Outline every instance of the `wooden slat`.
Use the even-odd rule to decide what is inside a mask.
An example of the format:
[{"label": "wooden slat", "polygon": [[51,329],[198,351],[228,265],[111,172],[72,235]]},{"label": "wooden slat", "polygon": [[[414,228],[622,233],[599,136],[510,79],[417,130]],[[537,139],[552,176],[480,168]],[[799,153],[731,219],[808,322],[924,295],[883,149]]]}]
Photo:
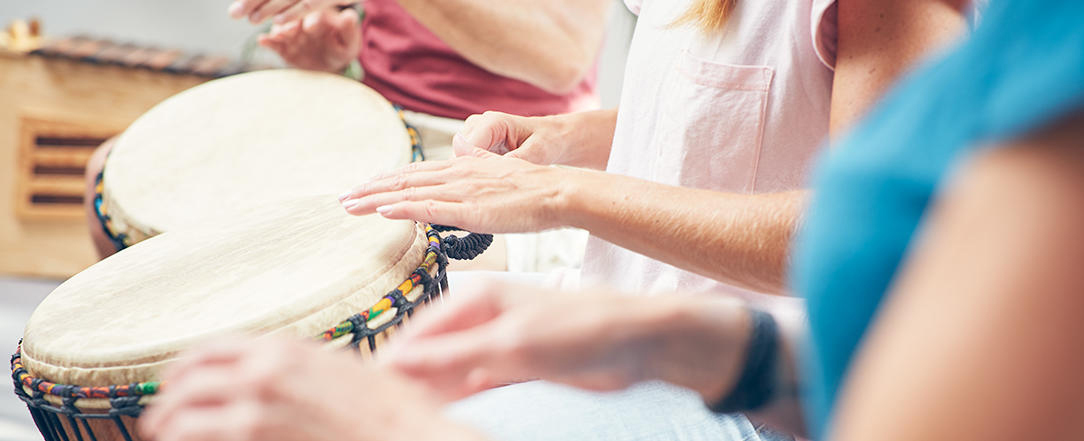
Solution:
[{"label": "wooden slat", "polygon": [[74,176],[36,176],[27,181],[29,194],[56,195],[82,195],[84,191],[84,181],[82,177]]},{"label": "wooden slat", "polygon": [[76,167],[81,168],[86,166],[87,162],[94,152],[92,148],[70,147],[52,147],[50,148],[38,148],[32,153],[33,161],[35,166],[55,167]]}]

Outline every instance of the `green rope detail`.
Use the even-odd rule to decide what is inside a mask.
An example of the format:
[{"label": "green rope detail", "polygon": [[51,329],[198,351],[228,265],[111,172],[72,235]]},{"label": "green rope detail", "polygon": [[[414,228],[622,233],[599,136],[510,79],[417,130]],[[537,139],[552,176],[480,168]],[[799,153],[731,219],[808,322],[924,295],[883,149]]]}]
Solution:
[{"label": "green rope detail", "polygon": [[137,384],[137,390],[140,395],[152,395],[156,393],[159,387],[160,382],[146,382]]}]

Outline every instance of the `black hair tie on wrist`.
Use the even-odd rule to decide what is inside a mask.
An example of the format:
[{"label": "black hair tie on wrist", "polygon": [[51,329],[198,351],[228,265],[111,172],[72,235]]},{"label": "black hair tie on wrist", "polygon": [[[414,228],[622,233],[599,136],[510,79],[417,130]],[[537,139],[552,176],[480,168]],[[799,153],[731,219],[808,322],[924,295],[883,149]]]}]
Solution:
[{"label": "black hair tie on wrist", "polygon": [[745,363],[739,380],[730,393],[719,401],[709,406],[712,411],[718,413],[731,413],[757,410],[770,402],[774,394],[776,366],[778,355],[778,331],[776,323],[771,314],[750,308],[751,320],[751,333],[746,352]]}]

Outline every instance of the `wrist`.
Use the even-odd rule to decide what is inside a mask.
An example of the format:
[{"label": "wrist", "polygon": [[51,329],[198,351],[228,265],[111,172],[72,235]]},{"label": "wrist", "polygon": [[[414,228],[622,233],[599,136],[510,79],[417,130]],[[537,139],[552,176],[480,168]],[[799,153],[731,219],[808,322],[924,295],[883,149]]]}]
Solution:
[{"label": "wrist", "polygon": [[599,192],[604,192],[605,184],[598,179],[595,175],[600,173],[587,170],[553,166],[554,170],[562,175],[557,181],[556,192],[553,198],[551,212],[555,214],[555,223],[564,226],[584,229],[591,231],[591,218],[596,215],[592,207],[600,202]]},{"label": "wrist", "polygon": [[744,302],[736,298],[707,296],[682,297],[674,296],[678,301],[667,307],[661,308],[660,317],[656,325],[671,343],[664,347],[665,352],[654,358],[658,379],[683,386],[698,393],[707,403],[718,402],[730,392],[741,373],[746,348],[748,344],[750,319]]},{"label": "wrist", "polygon": [[562,164],[595,169],[604,169],[607,163],[616,119],[616,110],[604,110],[577,112],[547,117],[553,119],[549,122],[564,147],[556,162]]}]

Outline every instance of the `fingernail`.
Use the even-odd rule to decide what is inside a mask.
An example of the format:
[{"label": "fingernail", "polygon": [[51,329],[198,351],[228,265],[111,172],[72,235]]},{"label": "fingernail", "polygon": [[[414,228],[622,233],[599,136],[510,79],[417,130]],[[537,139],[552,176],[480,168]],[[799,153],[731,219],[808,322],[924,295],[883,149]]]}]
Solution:
[{"label": "fingernail", "polygon": [[382,215],[386,215],[392,211],[392,206],[390,205],[384,205],[376,208],[376,212]]},{"label": "fingernail", "polygon": [[352,193],[351,191],[347,191],[338,196],[338,200],[341,202],[345,201],[346,199],[350,198],[350,197]]},{"label": "fingernail", "polygon": [[286,22],[286,18],[288,18],[283,14],[278,14],[273,18],[273,22],[276,24],[282,24]]},{"label": "fingernail", "polygon": [[249,18],[250,22],[255,23],[259,23],[261,18],[262,18],[258,12],[253,12],[255,13],[251,14]]}]

